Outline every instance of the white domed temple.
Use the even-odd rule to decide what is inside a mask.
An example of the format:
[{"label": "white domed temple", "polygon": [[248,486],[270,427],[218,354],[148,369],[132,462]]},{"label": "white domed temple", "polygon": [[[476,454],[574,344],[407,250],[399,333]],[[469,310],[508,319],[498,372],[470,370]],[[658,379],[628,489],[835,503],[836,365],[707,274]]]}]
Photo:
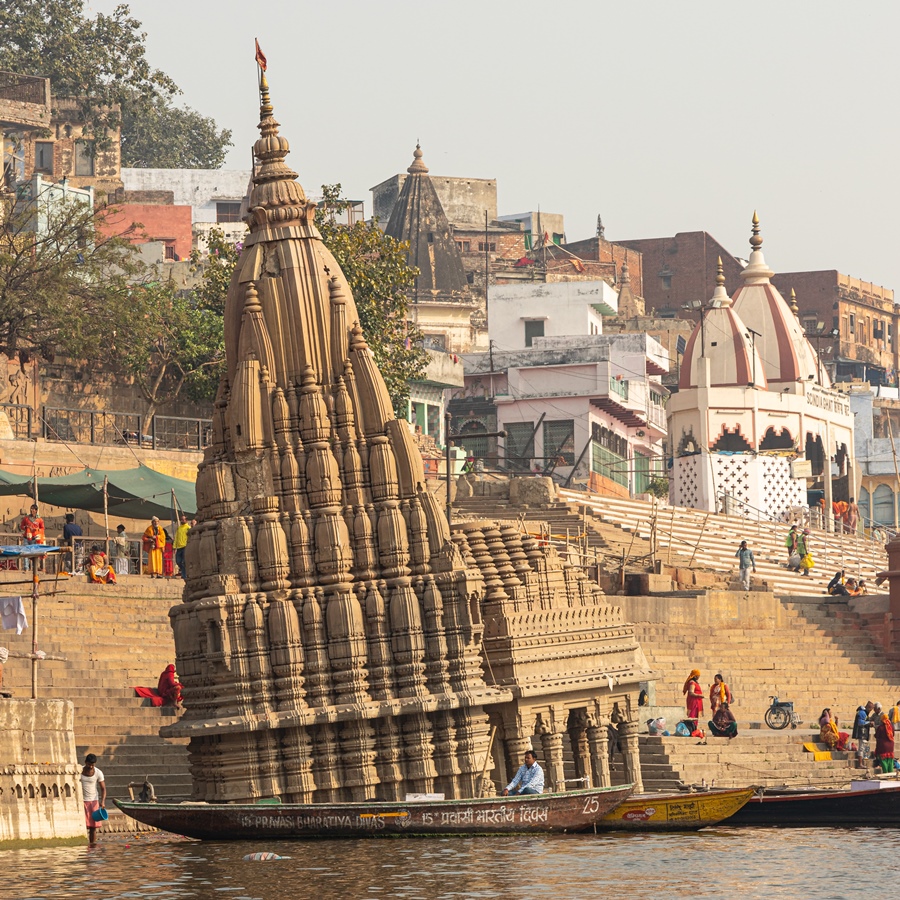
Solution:
[{"label": "white domed temple", "polygon": [[713,297],[701,308],[701,319],[687,343],[680,371],[679,392],[671,397],[667,409],[672,458],[671,499],[677,505],[714,511],[723,509],[779,517],[795,507],[807,504],[807,489],[821,488],[828,512],[833,498],[853,496],[853,418],[847,397],[831,388],[829,378],[803,331],[797,315],[770,281],[773,274],[764,260],[758,218],[754,212],[749,263],[742,272],[742,283],[732,298],[727,294],[721,263]]}]

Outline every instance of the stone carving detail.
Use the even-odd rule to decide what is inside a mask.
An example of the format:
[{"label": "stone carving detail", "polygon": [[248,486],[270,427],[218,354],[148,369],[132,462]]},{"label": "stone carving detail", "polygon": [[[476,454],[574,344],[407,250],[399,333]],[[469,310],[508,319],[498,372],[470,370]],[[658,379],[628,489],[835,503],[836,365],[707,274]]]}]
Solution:
[{"label": "stone carving detail", "polygon": [[[594,671],[602,654],[605,671],[623,671],[635,682],[647,669],[633,636],[598,588],[514,527],[485,522],[463,524],[451,533],[441,508],[425,486],[422,462],[405,424],[395,420],[387,390],[357,322],[356,308],[344,276],[314,227],[314,208],[285,162],[290,147],[280,133],[263,79],[257,161],[247,220],[250,229],[229,290],[225,315],[226,368],[214,407],[213,438],[197,477],[199,527],[191,530],[183,602],[171,611],[179,671],[185,686],[186,714],[166,735],[188,737],[196,800],[245,801],[276,794],[293,803],[402,798],[407,791],[442,791],[449,797],[472,796],[488,759],[514,761],[528,742],[526,700],[516,693],[519,682],[542,684],[531,695],[553,692],[561,705],[546,739],[553,781],[562,781],[565,681],[579,675],[579,708],[608,689]],[[505,728],[492,750],[488,710]],[[589,729],[579,753],[596,757],[596,741]],[[597,641],[615,634],[606,651]]]}]

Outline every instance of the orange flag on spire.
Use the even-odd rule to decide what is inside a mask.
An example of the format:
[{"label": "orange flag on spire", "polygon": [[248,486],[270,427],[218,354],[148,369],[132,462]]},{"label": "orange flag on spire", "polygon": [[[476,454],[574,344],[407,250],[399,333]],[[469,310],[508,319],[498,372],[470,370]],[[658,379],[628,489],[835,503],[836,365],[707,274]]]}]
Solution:
[{"label": "orange flag on spire", "polygon": [[267,61],[266,57],[262,51],[258,42],[258,39],[255,39],[255,59],[259,66],[265,72],[267,68]]}]

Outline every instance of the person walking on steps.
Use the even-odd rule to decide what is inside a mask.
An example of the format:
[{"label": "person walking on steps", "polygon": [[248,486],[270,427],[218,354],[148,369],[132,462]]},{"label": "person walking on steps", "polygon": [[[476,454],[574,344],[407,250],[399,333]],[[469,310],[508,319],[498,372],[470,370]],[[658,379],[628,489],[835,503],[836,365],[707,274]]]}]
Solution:
[{"label": "person walking on steps", "polygon": [[808,576],[810,571],[814,565],[813,559],[809,550],[810,530],[805,528],[798,538],[797,551],[800,557],[800,563],[801,575]]},{"label": "person walking on steps", "polygon": [[753,551],[748,548],[746,539],[740,543],[739,548],[734,556],[739,559],[739,569],[742,586],[745,591],[750,590],[750,572],[752,568],[753,574],[757,573]]},{"label": "person walking on steps", "polygon": [[82,787],[85,818],[90,844],[94,844],[96,839],[96,832],[101,823],[93,817],[94,812],[105,808],[106,796],[106,788],[103,772],[95,766],[97,758],[94,754],[87,754],[80,778]]},{"label": "person walking on steps", "polygon": [[788,569],[794,571],[799,571],[799,558],[798,545],[800,534],[795,523],[791,526],[785,541],[785,545],[788,556]]}]

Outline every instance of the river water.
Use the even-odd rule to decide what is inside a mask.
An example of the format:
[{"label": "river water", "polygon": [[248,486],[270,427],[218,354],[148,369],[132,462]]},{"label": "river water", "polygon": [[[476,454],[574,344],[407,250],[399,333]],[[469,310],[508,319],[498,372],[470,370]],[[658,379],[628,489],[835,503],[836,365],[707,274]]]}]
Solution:
[{"label": "river water", "polygon": [[[91,849],[86,846],[0,851],[0,898],[12,900],[125,900],[350,900],[382,898],[397,900],[460,900],[467,898],[513,898],[517,900],[591,900],[612,895],[638,900],[663,896],[751,898],[853,898],[890,895],[900,849],[900,829],[777,829],[717,827],[699,833],[630,835],[399,839],[246,843],[204,843],[156,834],[140,836],[109,835]],[[291,859],[260,862],[243,861],[243,855],[268,849]]]}]

